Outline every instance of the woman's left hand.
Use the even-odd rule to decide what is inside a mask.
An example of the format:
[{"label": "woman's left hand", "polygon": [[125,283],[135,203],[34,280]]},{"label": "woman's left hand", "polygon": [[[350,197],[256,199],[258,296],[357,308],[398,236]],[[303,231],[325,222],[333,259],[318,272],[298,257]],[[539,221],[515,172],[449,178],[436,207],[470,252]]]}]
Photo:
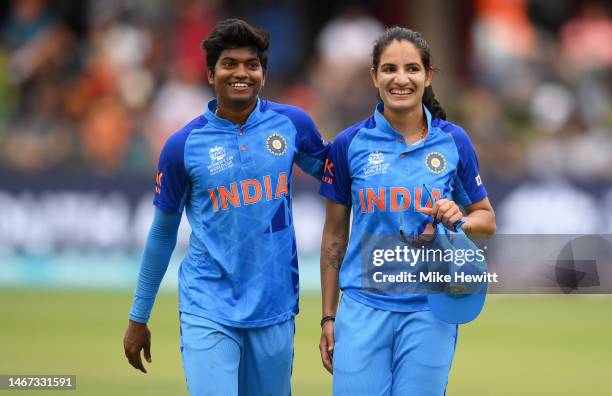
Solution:
[{"label": "woman's left hand", "polygon": [[436,201],[432,208],[427,207],[419,209],[420,212],[433,217],[437,222],[441,222],[446,228],[452,231],[456,231],[453,225],[463,218],[463,214],[458,205],[454,201],[446,199],[441,199]]}]

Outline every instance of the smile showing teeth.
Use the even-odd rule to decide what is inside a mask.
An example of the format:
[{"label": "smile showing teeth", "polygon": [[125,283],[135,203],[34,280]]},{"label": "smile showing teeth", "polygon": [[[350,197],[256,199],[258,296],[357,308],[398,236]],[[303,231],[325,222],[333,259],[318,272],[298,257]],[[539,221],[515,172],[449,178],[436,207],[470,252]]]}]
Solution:
[{"label": "smile showing teeth", "polygon": [[231,86],[235,88],[246,88],[250,85],[246,83],[230,83],[230,87]]},{"label": "smile showing teeth", "polygon": [[413,93],[413,90],[407,89],[394,89],[390,90],[390,93],[396,95],[408,95]]}]

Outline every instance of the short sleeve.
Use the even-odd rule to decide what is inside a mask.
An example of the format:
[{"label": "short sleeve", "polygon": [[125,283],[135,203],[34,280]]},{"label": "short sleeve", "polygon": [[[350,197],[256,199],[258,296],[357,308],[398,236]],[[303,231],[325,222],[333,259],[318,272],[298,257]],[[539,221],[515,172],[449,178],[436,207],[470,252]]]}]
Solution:
[{"label": "short sleeve", "polygon": [[348,158],[348,154],[349,140],[347,134],[340,134],[330,146],[328,154],[324,164],[323,176],[321,180],[320,193],[323,196],[337,203],[348,206],[351,206],[351,181]]},{"label": "short sleeve", "polygon": [[475,150],[466,132],[460,128],[456,128],[452,133],[459,155],[459,160],[455,177],[453,181],[454,186],[453,193],[453,199],[458,203],[465,206],[478,202],[487,197],[487,192],[480,176],[478,160]]},{"label": "short sleeve", "polygon": [[170,137],[165,144],[160,155],[155,183],[155,192],[154,205],[165,212],[172,213],[183,211],[188,183],[188,177],[185,169],[184,156],[184,150],[188,132],[184,131],[180,131]]},{"label": "short sleeve", "polygon": [[304,113],[305,118],[302,126],[298,129],[297,142],[297,147],[296,164],[303,170],[318,179],[322,178],[324,161],[325,161],[329,147],[324,141],[311,118]]}]

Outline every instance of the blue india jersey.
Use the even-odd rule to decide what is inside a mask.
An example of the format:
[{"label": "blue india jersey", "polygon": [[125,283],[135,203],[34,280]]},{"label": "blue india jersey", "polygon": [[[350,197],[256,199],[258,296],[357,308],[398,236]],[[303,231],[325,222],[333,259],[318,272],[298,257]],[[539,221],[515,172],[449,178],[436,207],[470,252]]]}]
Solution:
[{"label": "blue india jersey", "polygon": [[434,200],[445,198],[465,206],[481,201],[487,194],[478,171],[478,161],[472,144],[466,132],[458,126],[441,119],[432,119],[429,111],[424,107],[429,133],[425,139],[407,147],[402,135],[393,128],[383,115],[383,103],[379,103],[373,115],[339,134],[331,145],[325,165],[320,191],[323,196],[337,203],[352,207],[352,220],[349,244],[340,272],[339,285],[343,292],[354,299],[375,308],[394,311],[408,312],[428,309],[425,295],[408,294],[398,295],[375,294],[362,289],[362,269],[361,256],[362,238],[368,235],[389,236],[399,236],[401,215],[405,232],[411,235],[421,234],[432,218],[416,210],[433,205],[425,186]]},{"label": "blue india jersey", "polygon": [[156,181],[155,206],[166,212],[181,212],[184,208],[192,230],[188,252],[179,269],[179,311],[204,317],[225,325],[239,327],[261,327],[286,321],[298,312],[298,263],[291,207],[292,167],[294,163],[313,176],[320,179],[327,148],[313,122],[306,113],[295,107],[258,99],[257,105],[243,126],[215,116],[217,100],[210,101],[205,112],[169,138],[161,152]]}]

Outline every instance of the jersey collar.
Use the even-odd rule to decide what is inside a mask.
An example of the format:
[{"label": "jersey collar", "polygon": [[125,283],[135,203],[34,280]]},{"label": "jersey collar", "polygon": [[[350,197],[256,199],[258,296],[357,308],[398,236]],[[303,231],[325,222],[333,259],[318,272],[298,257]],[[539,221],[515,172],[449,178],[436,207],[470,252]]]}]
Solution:
[{"label": "jersey collar", "polygon": [[[402,135],[398,131],[394,129],[386,118],[383,114],[384,108],[384,104],[381,100],[377,105],[375,109],[374,116],[376,122],[377,128],[382,131],[390,133],[394,135]],[[431,136],[433,131],[431,123],[431,114],[425,105],[423,105],[423,110],[426,117],[427,125],[428,135],[425,140],[429,140]]]},{"label": "jersey collar", "polygon": [[228,120],[224,118],[220,117],[215,114],[218,104],[216,98],[208,102],[204,115],[207,120],[214,125],[221,128],[238,129],[242,127],[248,126],[257,122],[261,118],[263,114],[261,110],[262,102],[258,96],[256,105],[251,113],[247,119],[244,125],[235,124]]}]

